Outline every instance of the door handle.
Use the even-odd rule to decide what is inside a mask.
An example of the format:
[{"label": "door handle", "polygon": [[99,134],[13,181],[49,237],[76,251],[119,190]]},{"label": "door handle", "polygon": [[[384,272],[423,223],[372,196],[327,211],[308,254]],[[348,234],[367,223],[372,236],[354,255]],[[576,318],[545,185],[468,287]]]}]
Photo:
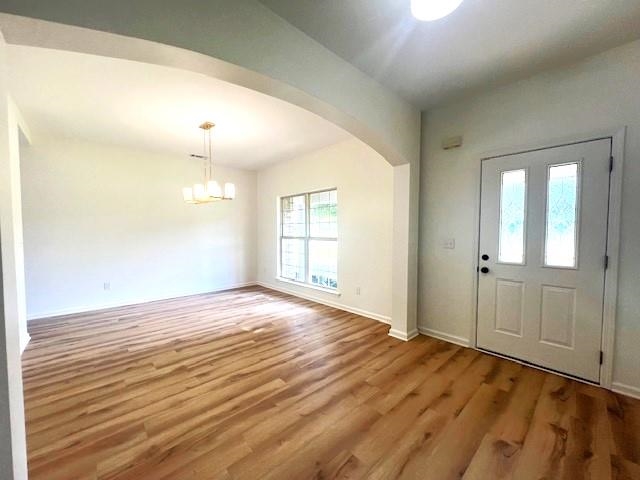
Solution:
[{"label": "door handle", "polygon": [[486,267],[482,267],[480,270],[481,273],[486,274],[490,272],[489,268],[485,266]]}]

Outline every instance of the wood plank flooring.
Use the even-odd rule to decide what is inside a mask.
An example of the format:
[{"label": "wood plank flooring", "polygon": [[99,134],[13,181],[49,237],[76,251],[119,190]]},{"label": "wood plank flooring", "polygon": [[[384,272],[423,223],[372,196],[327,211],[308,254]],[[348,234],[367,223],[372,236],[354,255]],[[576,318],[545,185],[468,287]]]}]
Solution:
[{"label": "wood plank flooring", "polygon": [[640,479],[640,402],[596,388],[423,336],[406,343],[387,336],[388,326],[365,318],[261,288],[250,288],[32,322],[29,329],[33,339],[23,358],[30,480],[117,479],[155,480],[172,479],[437,479]]}]

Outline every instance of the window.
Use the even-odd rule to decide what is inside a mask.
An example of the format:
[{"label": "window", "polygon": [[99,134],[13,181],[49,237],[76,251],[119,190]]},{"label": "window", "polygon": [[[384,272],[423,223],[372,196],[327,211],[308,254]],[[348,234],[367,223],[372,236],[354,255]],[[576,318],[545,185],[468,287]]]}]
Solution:
[{"label": "window", "polygon": [[504,171],[501,175],[500,214],[499,247],[498,261],[502,263],[524,264],[524,250],[526,207],[526,170],[520,168],[519,170]]},{"label": "window", "polygon": [[290,196],[280,198],[280,277],[285,279],[331,289],[337,289],[338,285],[337,276],[337,246],[338,238],[337,215],[337,189]]},{"label": "window", "polygon": [[545,253],[544,257],[546,266],[576,268],[577,219],[578,207],[578,187],[579,167],[578,162],[558,165],[552,165],[548,167],[547,182],[547,205],[546,220]]}]

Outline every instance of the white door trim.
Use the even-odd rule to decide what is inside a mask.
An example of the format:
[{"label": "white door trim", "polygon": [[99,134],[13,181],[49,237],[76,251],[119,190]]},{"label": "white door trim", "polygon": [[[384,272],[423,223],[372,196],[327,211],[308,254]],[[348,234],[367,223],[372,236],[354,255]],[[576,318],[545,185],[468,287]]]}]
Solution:
[{"label": "white door trim", "polygon": [[608,389],[612,389],[613,361],[615,346],[615,332],[617,293],[618,289],[620,232],[623,171],[626,130],[626,126],[616,129],[593,132],[586,134],[535,142],[531,144],[501,148],[474,155],[477,160],[474,173],[476,189],[474,209],[475,234],[473,240],[472,293],[472,306],[469,342],[470,347],[477,349],[477,319],[478,281],[477,262],[479,250],[480,220],[481,172],[482,160],[536,150],[607,138],[611,138],[614,166],[610,180],[608,228],[607,243],[608,267],[605,278],[602,342],[603,362],[600,368],[600,385]]}]

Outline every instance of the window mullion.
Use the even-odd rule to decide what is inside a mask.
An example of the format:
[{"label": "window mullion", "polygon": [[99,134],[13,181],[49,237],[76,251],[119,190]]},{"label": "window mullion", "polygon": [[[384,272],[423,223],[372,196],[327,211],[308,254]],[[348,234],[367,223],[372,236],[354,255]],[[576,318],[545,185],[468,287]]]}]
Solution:
[{"label": "window mullion", "polygon": [[306,231],[305,239],[305,275],[306,283],[310,283],[309,266],[310,265],[309,258],[309,247],[310,225],[310,196],[308,192],[305,196],[305,233]]}]

